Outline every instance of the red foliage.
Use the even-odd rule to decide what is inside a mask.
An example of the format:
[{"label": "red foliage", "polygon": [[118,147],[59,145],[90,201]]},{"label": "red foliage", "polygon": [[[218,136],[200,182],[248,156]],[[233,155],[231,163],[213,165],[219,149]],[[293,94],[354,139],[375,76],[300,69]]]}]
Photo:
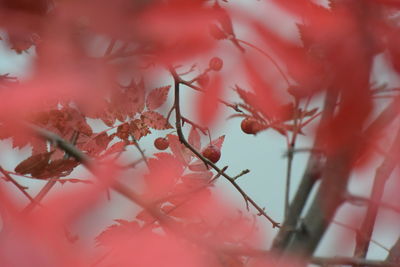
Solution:
[{"label": "red foliage", "polygon": [[[319,240],[307,243],[307,238],[320,238],[350,192],[348,186],[356,167],[373,168],[373,156],[381,153],[385,159],[377,171],[373,191],[363,226],[370,235],[378,214],[376,206],[382,202],[385,184],[397,164],[400,140],[392,134],[399,111],[399,89],[372,84],[377,55],[384,55],[394,74],[400,73],[399,3],[389,0],[330,0],[327,8],[309,0],[270,1],[297,21],[298,38],[286,38],[268,25],[227,1],[191,0],[114,1],[100,0],[75,1],[59,0],[0,0],[1,46],[29,60],[31,64],[19,78],[7,73],[0,74],[0,140],[11,139],[13,149],[32,147],[31,154],[15,163],[14,172],[0,168],[4,183],[0,183],[0,213],[3,224],[0,239],[0,266],[7,266],[222,266],[275,266],[281,250],[300,258],[278,259],[280,266],[302,266],[300,261],[310,261]],[[213,140],[215,121],[224,107],[235,113],[230,118],[241,118],[241,130],[249,135],[273,130],[287,142],[287,179],[291,174],[293,158],[302,135],[316,136],[304,179],[310,178],[310,191],[316,180],[322,179],[310,210],[293,215],[296,208],[288,209],[282,231],[290,236],[290,243],[276,249],[277,255],[261,250],[264,240],[256,221],[228,201],[215,185],[217,179],[226,179],[243,199],[249,212],[259,215],[278,227],[265,208],[252,199],[236,180],[249,171],[232,176],[215,164],[224,153],[225,134]],[[96,237],[99,249],[77,241],[75,227],[96,207],[104,205],[102,199],[111,188],[139,206],[139,210],[107,228]],[[166,151],[152,155],[142,145],[147,135],[166,130],[154,143],[155,148]],[[47,184],[31,197],[33,190],[21,185],[14,175],[24,179],[39,179]],[[193,104],[181,98],[183,90],[197,90]],[[97,180],[75,178],[72,174],[81,175],[84,166]],[[14,186],[30,201],[27,205],[6,186]],[[388,93],[391,103],[376,101],[381,92]],[[198,122],[186,118],[187,109],[191,107]],[[357,229],[356,247],[364,242]],[[226,93],[237,92],[237,103]],[[132,180],[131,168],[141,168]],[[52,186],[67,183],[57,192]],[[318,165],[308,174],[308,169],[314,162]],[[312,221],[303,224],[301,214]],[[271,74],[271,66],[280,75]],[[319,230],[310,234],[308,227]]]}]

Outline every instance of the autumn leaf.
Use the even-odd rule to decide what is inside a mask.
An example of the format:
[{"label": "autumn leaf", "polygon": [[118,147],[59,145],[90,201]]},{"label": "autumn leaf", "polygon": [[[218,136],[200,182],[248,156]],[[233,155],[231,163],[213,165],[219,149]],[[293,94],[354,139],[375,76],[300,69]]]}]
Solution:
[{"label": "autumn leaf", "polygon": [[15,167],[15,172],[21,174],[25,175],[26,174],[31,174],[32,176],[36,176],[42,174],[40,173],[44,172],[49,163],[49,160],[54,151],[50,151],[52,152],[41,153],[41,154],[34,155],[26,159],[20,163]]},{"label": "autumn leaf", "polygon": [[191,144],[196,150],[200,150],[201,146],[201,141],[200,136],[196,128],[194,127],[192,127],[190,132],[189,135],[188,140],[189,144]]},{"label": "autumn leaf", "polygon": [[125,141],[122,141],[115,143],[109,148],[105,151],[104,156],[113,154],[114,153],[118,153],[124,151],[126,146],[127,145]]},{"label": "autumn leaf", "polygon": [[90,155],[95,156],[97,155],[106,149],[113,136],[108,136],[107,133],[103,132],[102,133],[98,133],[96,134],[92,137],[83,136],[79,136],[77,144],[77,147],[82,150],[87,152]]},{"label": "autumn leaf", "polygon": [[225,135],[223,135],[213,140],[212,141],[210,145],[213,145],[217,147],[221,150],[223,143],[225,139]]},{"label": "autumn leaf", "polygon": [[163,197],[175,186],[183,172],[183,164],[175,158],[172,154],[164,153],[158,153],[154,155],[157,157],[148,159],[149,173],[145,175],[144,179],[147,186],[146,192],[146,196],[151,198],[151,199]]},{"label": "autumn leaf", "polygon": [[147,97],[146,101],[146,105],[149,111],[150,110],[154,110],[158,108],[164,104],[166,100],[171,86],[165,86],[163,87],[157,88],[152,90]]},{"label": "autumn leaf", "polygon": [[235,85],[235,90],[243,101],[244,101],[244,103],[250,106],[255,106],[256,104],[256,95],[252,92],[246,91],[238,86],[239,85]]},{"label": "autumn leaf", "polygon": [[140,140],[141,137],[146,136],[146,135],[151,133],[147,125],[142,120],[138,119],[134,120],[129,123],[130,129],[130,134],[132,134],[136,141]]},{"label": "autumn leaf", "polygon": [[144,123],[149,127],[154,129],[159,130],[171,129],[172,127],[168,121],[159,113],[152,111],[149,111],[142,113],[141,118]]},{"label": "autumn leaf", "polygon": [[198,109],[199,119],[202,125],[209,125],[215,118],[219,108],[218,98],[222,94],[221,81],[221,77],[216,75],[211,81],[209,85],[204,89],[206,91],[199,98],[197,103]]},{"label": "autumn leaf", "polygon": [[130,127],[129,123],[125,123],[119,126],[118,126],[116,134],[120,139],[125,140],[127,141],[129,137],[130,131]]},{"label": "autumn leaf", "polygon": [[79,165],[79,164],[80,163],[73,159],[58,159],[50,162],[42,173],[35,175],[36,177],[44,179],[44,178],[59,177],[63,177],[68,175],[72,172],[75,167]]},{"label": "autumn leaf", "polygon": [[189,164],[192,158],[193,154],[191,151],[180,142],[178,136],[170,134],[167,136],[169,142],[169,146],[172,152],[178,160],[179,160],[185,165]]},{"label": "autumn leaf", "polygon": [[116,220],[117,224],[114,224],[110,226],[96,237],[96,242],[98,245],[105,246],[114,246],[114,245],[122,242],[127,239],[130,239],[132,236],[134,234],[140,230],[140,226],[139,226],[138,222],[133,221],[131,222],[124,220],[118,219],[120,220]]}]

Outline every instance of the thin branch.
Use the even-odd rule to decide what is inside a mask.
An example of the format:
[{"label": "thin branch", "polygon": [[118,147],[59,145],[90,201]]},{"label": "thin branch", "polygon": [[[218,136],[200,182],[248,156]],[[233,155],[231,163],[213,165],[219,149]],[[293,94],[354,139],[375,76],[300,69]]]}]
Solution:
[{"label": "thin branch", "polygon": [[204,135],[208,135],[206,134],[210,131],[209,130],[207,127],[203,127],[186,118],[182,116],[181,115],[182,123],[182,127],[184,123],[187,123],[191,125],[195,128],[199,129]]},{"label": "thin branch", "polygon": [[[353,227],[344,223],[343,223],[333,220],[332,223],[347,229],[352,231],[357,235],[362,235],[367,238],[365,234],[361,231],[355,227]],[[379,242],[371,238],[369,238],[370,241],[384,250],[388,252],[389,252],[389,249]]]},{"label": "thin branch", "polygon": [[141,158],[133,162],[123,166],[120,167],[124,169],[134,168],[140,163],[145,160],[142,159],[144,158]]},{"label": "thin branch", "polygon": [[131,137],[135,146],[141,155],[141,156],[147,167],[149,167],[148,161],[143,149],[142,149],[137,141],[133,135],[131,135]]},{"label": "thin branch", "polygon": [[116,42],[116,39],[111,39],[109,44],[104,54],[105,56],[109,56],[110,55],[112,51],[115,46]]},{"label": "thin branch", "polygon": [[[182,80],[176,73],[178,80],[179,78],[179,83],[189,87],[197,91],[205,93],[203,92],[205,91],[201,88],[195,85],[194,85],[188,81]],[[228,107],[231,108],[237,112],[242,113],[244,112],[240,109],[238,104],[231,104],[219,98],[218,101]]]},{"label": "thin branch", "polygon": [[235,180],[220,169],[213,163],[206,158],[193,147],[188,143],[183,134],[181,123],[182,119],[180,111],[180,94],[179,90],[180,88],[180,84],[184,84],[184,82],[178,75],[175,70],[171,67],[169,67],[169,70],[172,75],[174,79],[174,86],[175,100],[174,100],[176,120],[176,128],[180,142],[184,145],[190,150],[201,160],[208,166],[210,166],[229,181],[236,189],[240,193],[244,199],[247,207],[249,202],[259,213],[270,221],[274,228],[280,225],[268,215],[266,213],[263,208],[259,207],[257,203],[250,197],[247,194],[235,181]]},{"label": "thin branch", "polygon": [[294,127],[290,142],[288,142],[287,168],[286,173],[285,195],[284,204],[284,218],[286,219],[289,215],[289,211],[290,191],[291,181],[292,167],[294,155],[293,151],[295,147],[299,127],[298,123],[302,124],[301,123],[302,116],[299,118],[298,110],[299,106],[299,102],[296,100],[295,102]]},{"label": "thin branch", "polygon": [[382,201],[381,200],[383,195],[386,182],[395,168],[398,164],[397,159],[398,155],[400,152],[400,129],[397,134],[389,152],[387,156],[382,163],[377,169],[376,171],[372,188],[371,197],[370,197],[373,201],[369,203],[367,211],[359,232],[356,237],[356,241],[355,256],[361,258],[365,258],[367,254],[369,246],[369,241],[372,235],[378,213],[379,207],[378,203]]},{"label": "thin branch", "polygon": [[243,170],[241,173],[240,173],[232,178],[234,179],[232,180],[236,180],[241,177],[250,172],[250,170],[248,169]]},{"label": "thin branch", "polygon": [[[371,260],[361,259],[350,257],[342,257],[338,256],[336,257],[313,257],[309,259],[309,263],[314,265],[327,266],[354,266],[377,267],[399,267],[396,264],[380,260]],[[223,251],[224,253],[232,255],[237,255],[246,256],[254,258],[261,258],[265,257],[269,260],[273,259],[274,255],[271,251],[266,250],[249,248],[245,247],[244,248],[238,247],[225,247]],[[279,266],[278,264],[273,266]]]},{"label": "thin branch", "polygon": [[400,263],[400,238],[397,239],[397,240],[390,250],[385,260],[385,261],[390,263],[397,264],[397,267]]},{"label": "thin branch", "polygon": [[305,127],[307,125],[323,113],[321,112],[319,112],[315,114],[308,119],[304,122],[301,124],[301,128]]},{"label": "thin branch", "polygon": [[337,265],[344,266],[355,266],[376,267],[397,267],[398,265],[391,263],[383,261],[375,260],[369,260],[357,258],[347,257],[334,257],[330,258],[322,257],[314,257],[310,259],[311,263],[323,266]]},{"label": "thin branch", "polygon": [[277,62],[267,53],[261,49],[254,45],[248,42],[243,40],[238,39],[236,40],[240,43],[242,43],[254,49],[260,53],[268,58],[278,71],[284,79],[289,87],[291,86],[291,85],[287,76]]},{"label": "thin branch", "polygon": [[[215,182],[221,175],[221,173],[217,173],[209,182],[211,184]],[[221,172],[225,172],[228,168],[228,166],[226,166],[222,168],[221,171]]]},{"label": "thin branch", "polygon": [[[22,212],[24,213],[28,213],[32,211],[36,206],[39,202],[40,203],[53,187],[56,185],[57,181],[56,179],[51,179],[49,180],[48,180],[44,187],[43,187],[35,197],[33,202],[31,202],[24,208]],[[72,136],[71,139],[72,143],[76,142],[79,135],[79,132],[75,131]],[[43,129],[40,128],[33,125],[31,125],[31,129],[32,128],[36,127],[38,131]],[[64,157],[66,160],[69,156],[69,154],[67,153],[65,153]],[[55,142],[52,143],[58,146],[60,146]]]},{"label": "thin branch", "polygon": [[174,104],[169,111],[166,118],[166,125],[168,125],[170,117],[175,107],[174,108]]},{"label": "thin branch", "polygon": [[[81,163],[90,171],[95,174],[96,174],[94,162],[88,156],[78,149],[72,144],[62,138],[56,134],[51,132],[32,124],[26,124],[30,129],[40,137],[50,141],[55,144],[61,149],[65,151],[68,155],[74,158]],[[143,200],[137,193],[117,181],[114,181],[113,186],[114,190],[133,202],[137,204],[148,211],[153,217],[158,219],[161,222],[165,222],[167,226],[171,226],[172,220],[168,217],[152,206],[148,203]]]},{"label": "thin branch", "polygon": [[35,201],[26,191],[27,188],[21,185],[14,179],[9,175],[9,173],[0,166],[0,171],[4,176],[5,180],[8,181],[12,182],[31,202],[33,202]]},{"label": "thin branch", "polygon": [[373,204],[400,214],[400,206],[397,206],[387,202],[377,201],[373,199],[366,198],[366,197],[351,195],[352,194],[347,194],[345,198],[350,204],[357,205],[365,205],[367,206]]},{"label": "thin branch", "polygon": [[[272,249],[275,251],[283,251],[288,244],[298,224],[301,214],[312,189],[317,181],[320,177],[322,168],[322,164],[321,162],[323,157],[321,153],[312,153],[309,158],[302,179],[289,208],[289,212],[284,222],[282,227],[279,231],[273,242]],[[333,115],[338,97],[337,90],[329,90],[326,96],[324,106],[321,117],[321,124],[327,122]],[[321,149],[323,141],[322,136],[319,129],[314,142],[313,149]],[[320,129],[323,127],[320,124]]]},{"label": "thin branch", "polygon": [[[315,153],[324,154],[324,151],[320,149],[316,148],[307,148],[303,147],[305,148],[296,148],[292,149],[292,153]],[[287,157],[289,153],[289,150],[283,153],[282,157]]]}]

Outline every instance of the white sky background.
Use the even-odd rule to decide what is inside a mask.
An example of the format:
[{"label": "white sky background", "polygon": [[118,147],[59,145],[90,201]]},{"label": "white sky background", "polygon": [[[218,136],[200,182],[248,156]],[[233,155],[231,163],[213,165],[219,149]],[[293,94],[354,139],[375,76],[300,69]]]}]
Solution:
[{"label": "white sky background", "polygon": [[[219,127],[212,130],[213,139],[225,133],[227,135],[223,146],[221,160],[216,164],[220,167],[228,165],[228,174],[235,175],[246,169],[250,168],[251,172],[238,180],[243,189],[261,206],[266,208],[266,212],[277,221],[282,221],[284,197],[286,168],[286,161],[282,156],[286,148],[285,139],[277,133],[270,131],[263,132],[255,136],[244,134],[240,129],[241,119],[224,120],[227,116],[232,114],[231,110],[223,106],[217,123]],[[107,226],[113,224],[112,219],[124,218],[133,219],[135,211],[131,204],[116,194],[112,194],[113,205],[104,205],[92,214],[100,223],[93,227],[93,218],[79,226],[85,230],[87,235],[92,237],[96,235]],[[247,10],[256,16],[265,20],[268,25],[276,25],[276,30],[290,38],[297,34],[293,21],[286,20],[287,16],[275,7],[269,4],[268,8],[258,8],[258,4],[264,6],[265,2],[255,1],[231,1],[231,4]],[[29,68],[29,54],[17,55],[4,48],[4,42],[0,42],[0,74],[7,73],[17,76],[23,76]],[[337,246],[332,250],[331,244],[341,237],[353,235],[353,233],[339,226],[333,225],[324,239],[324,244],[318,250],[318,254],[327,256],[340,255],[352,256],[354,244]],[[25,148],[20,151],[10,151],[10,140],[0,141],[0,164],[8,170],[12,170],[19,161],[29,155],[30,148]],[[379,222],[385,231],[381,231],[377,234],[373,237],[389,249],[397,238],[399,233],[398,225],[391,224],[386,220]],[[368,169],[356,174],[364,179],[362,183],[358,181],[351,183],[350,190],[361,195],[368,196],[373,176],[375,171]],[[400,84],[398,79],[385,64],[385,60],[383,56],[377,58],[375,80],[390,82],[395,85]],[[297,187],[304,169],[308,157],[308,153],[297,153],[293,162],[292,195]],[[192,99],[197,93],[188,88],[184,88],[182,98],[182,111],[185,116],[195,119],[192,108]],[[244,204],[243,200],[233,187],[221,178],[217,183],[236,204],[243,208]],[[153,142],[157,135],[162,136],[171,131],[159,131],[158,134],[144,137],[140,141],[141,146],[145,149],[148,156],[157,151],[153,147]],[[386,257],[386,251],[372,243],[369,253],[370,258],[378,259]],[[235,65],[235,58],[224,58],[224,51],[216,51],[216,55],[221,55],[224,61],[223,73],[229,73],[229,68]],[[347,206],[341,209],[339,214],[359,213],[363,209]],[[299,137],[298,147],[310,147],[312,139],[306,137]],[[259,219],[261,227],[265,228],[271,234],[270,241],[275,230],[271,230],[271,224],[263,218]],[[236,32],[239,38],[246,40],[247,33],[245,28],[236,28]],[[36,181],[29,184],[32,191],[40,189],[45,183]],[[394,223],[399,221],[399,215],[389,212],[385,212],[385,218],[393,218]],[[222,45],[222,49],[232,49],[231,44],[226,42]],[[236,100],[236,96],[227,94],[224,98]],[[19,179],[23,185],[28,185],[28,181],[24,179]],[[56,185],[59,189],[63,189],[67,186]],[[203,138],[203,146],[208,138]],[[226,87],[234,86],[233,82]],[[251,50],[247,49],[249,53],[253,53]],[[171,91],[169,97],[173,97]],[[138,154],[132,149],[132,153]],[[72,183],[72,187],[78,186]],[[164,83],[157,86],[168,84]]]}]

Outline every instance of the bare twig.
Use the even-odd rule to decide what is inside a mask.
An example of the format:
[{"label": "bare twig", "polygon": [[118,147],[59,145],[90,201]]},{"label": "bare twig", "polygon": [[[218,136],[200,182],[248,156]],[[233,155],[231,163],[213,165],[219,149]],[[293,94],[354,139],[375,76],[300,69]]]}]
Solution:
[{"label": "bare twig", "polygon": [[353,227],[344,223],[333,220],[332,223],[336,224],[337,225],[352,231],[357,235],[362,235],[373,243],[375,244],[384,250],[389,252],[389,249],[383,245],[379,242],[371,238],[369,238],[361,231],[355,227]]},{"label": "bare twig", "polygon": [[[30,124],[26,125],[38,135],[43,138],[56,144],[59,148],[63,150],[70,156],[74,158],[81,163],[90,171],[95,174],[95,165],[93,161],[86,155],[72,144],[58,136],[57,134],[50,132],[35,125]],[[146,202],[135,192],[117,181],[114,181],[113,185],[113,189],[130,200],[134,202],[148,211],[152,216],[156,218],[161,222],[165,222],[167,226],[171,224],[171,219],[166,216]]]},{"label": "bare twig", "polygon": [[[23,210],[22,212],[25,213],[31,212],[36,206],[39,202],[40,203],[43,199],[55,185],[56,185],[57,181],[56,179],[50,179],[34,198],[34,201],[30,202]],[[71,139],[72,143],[76,142],[79,135],[79,132],[75,131],[72,136]],[[31,124],[31,128],[36,130],[45,133],[45,130]],[[65,153],[64,158],[67,159],[70,155],[67,153]],[[57,146],[59,146],[60,145],[56,142],[52,142]],[[51,140],[49,137],[47,140]],[[49,135],[52,133],[48,133]]]},{"label": "bare twig", "polygon": [[[193,84],[188,81],[182,80],[178,75],[179,83],[189,87],[197,91],[203,92],[204,94],[204,90],[201,88]],[[238,104],[231,104],[227,102],[226,101],[219,98],[218,101],[226,106],[231,108],[237,112],[242,113],[244,112],[240,109]]]},{"label": "bare twig", "polygon": [[[215,182],[221,175],[221,173],[217,173],[209,182],[211,184]],[[224,166],[221,170],[221,172],[225,172],[228,168],[228,166]]]},{"label": "bare twig", "polygon": [[147,167],[149,167],[147,158],[145,154],[143,149],[142,149],[137,141],[132,134],[131,137],[135,146],[141,155],[141,156]]},{"label": "bare twig", "polygon": [[207,127],[203,127],[186,118],[182,116],[181,115],[182,122],[182,126],[185,123],[187,123],[191,125],[195,128],[199,129],[204,135],[208,135],[206,134],[210,131],[209,130]]},{"label": "bare twig", "polygon": [[395,267],[399,265],[383,261],[375,260],[369,260],[357,258],[347,257],[334,257],[330,258],[322,257],[313,257],[310,261],[311,263],[323,266],[339,265],[342,266],[357,266],[378,267]]},{"label": "bare twig", "polygon": [[116,43],[116,39],[111,39],[109,44],[104,54],[105,56],[109,56],[111,53]]},{"label": "bare twig", "polygon": [[248,42],[243,40],[238,39],[236,40],[240,43],[242,43],[254,49],[260,53],[268,58],[282,76],[289,87],[291,86],[289,80],[287,76],[277,62],[267,53],[261,49],[254,45]]},{"label": "bare twig", "polygon": [[248,169],[243,170],[241,173],[240,173],[232,178],[234,179],[232,180],[236,180],[246,174],[250,172],[250,170]]},{"label": "bare twig", "polygon": [[247,207],[249,202],[259,213],[261,215],[268,219],[274,227],[279,227],[279,224],[268,215],[266,213],[264,209],[258,206],[258,204],[250,197],[247,194],[236,182],[235,180],[220,169],[213,163],[206,158],[188,143],[183,134],[181,124],[182,119],[180,111],[180,94],[179,90],[180,88],[180,84],[184,84],[184,82],[178,75],[175,70],[171,67],[169,67],[169,70],[172,75],[174,79],[174,86],[175,100],[174,100],[176,120],[176,128],[180,142],[184,145],[190,150],[201,160],[208,166],[210,166],[229,181],[236,189],[240,193],[244,199]]},{"label": "bare twig", "polygon": [[[290,205],[288,215],[285,220],[282,227],[275,238],[272,247],[273,250],[284,250],[289,243],[290,239],[294,232],[298,223],[301,213],[312,190],[316,182],[320,177],[322,167],[321,165],[322,157],[321,153],[312,153],[309,158],[307,165],[300,184]],[[331,117],[335,109],[338,96],[337,92],[334,90],[330,90],[326,97],[322,114],[321,123],[328,121]],[[318,134],[319,130],[315,139],[314,145],[314,149],[321,149],[321,145],[323,142],[321,134]]]},{"label": "bare twig", "polygon": [[357,205],[364,205],[368,206],[372,204],[373,202],[373,205],[377,205],[381,207],[392,211],[398,213],[400,213],[400,206],[397,206],[387,202],[378,201],[376,200],[360,196],[358,196],[347,194],[345,198],[350,204]]},{"label": "bare twig", "polygon": [[0,166],[0,171],[4,176],[5,180],[8,181],[12,182],[31,202],[33,202],[35,201],[26,191],[27,188],[21,185],[14,179],[9,175],[9,173]]},{"label": "bare twig", "polygon": [[299,117],[298,111],[299,103],[296,99],[295,102],[295,106],[294,123],[294,127],[291,140],[288,143],[287,167],[286,174],[285,195],[284,204],[284,218],[286,219],[289,214],[290,189],[291,183],[292,166],[293,162],[294,155],[293,151],[295,147],[297,136],[299,130],[299,122],[301,126],[301,124],[302,116]]},{"label": "bare twig", "polygon": [[361,258],[365,258],[368,252],[369,244],[375,224],[379,208],[379,202],[381,201],[384,191],[385,184],[388,179],[390,175],[398,164],[397,158],[400,151],[400,129],[395,139],[387,156],[382,163],[377,169],[375,174],[373,186],[372,187],[371,198],[373,201],[369,203],[367,211],[359,232],[363,234],[357,234],[356,241],[355,256]]}]

